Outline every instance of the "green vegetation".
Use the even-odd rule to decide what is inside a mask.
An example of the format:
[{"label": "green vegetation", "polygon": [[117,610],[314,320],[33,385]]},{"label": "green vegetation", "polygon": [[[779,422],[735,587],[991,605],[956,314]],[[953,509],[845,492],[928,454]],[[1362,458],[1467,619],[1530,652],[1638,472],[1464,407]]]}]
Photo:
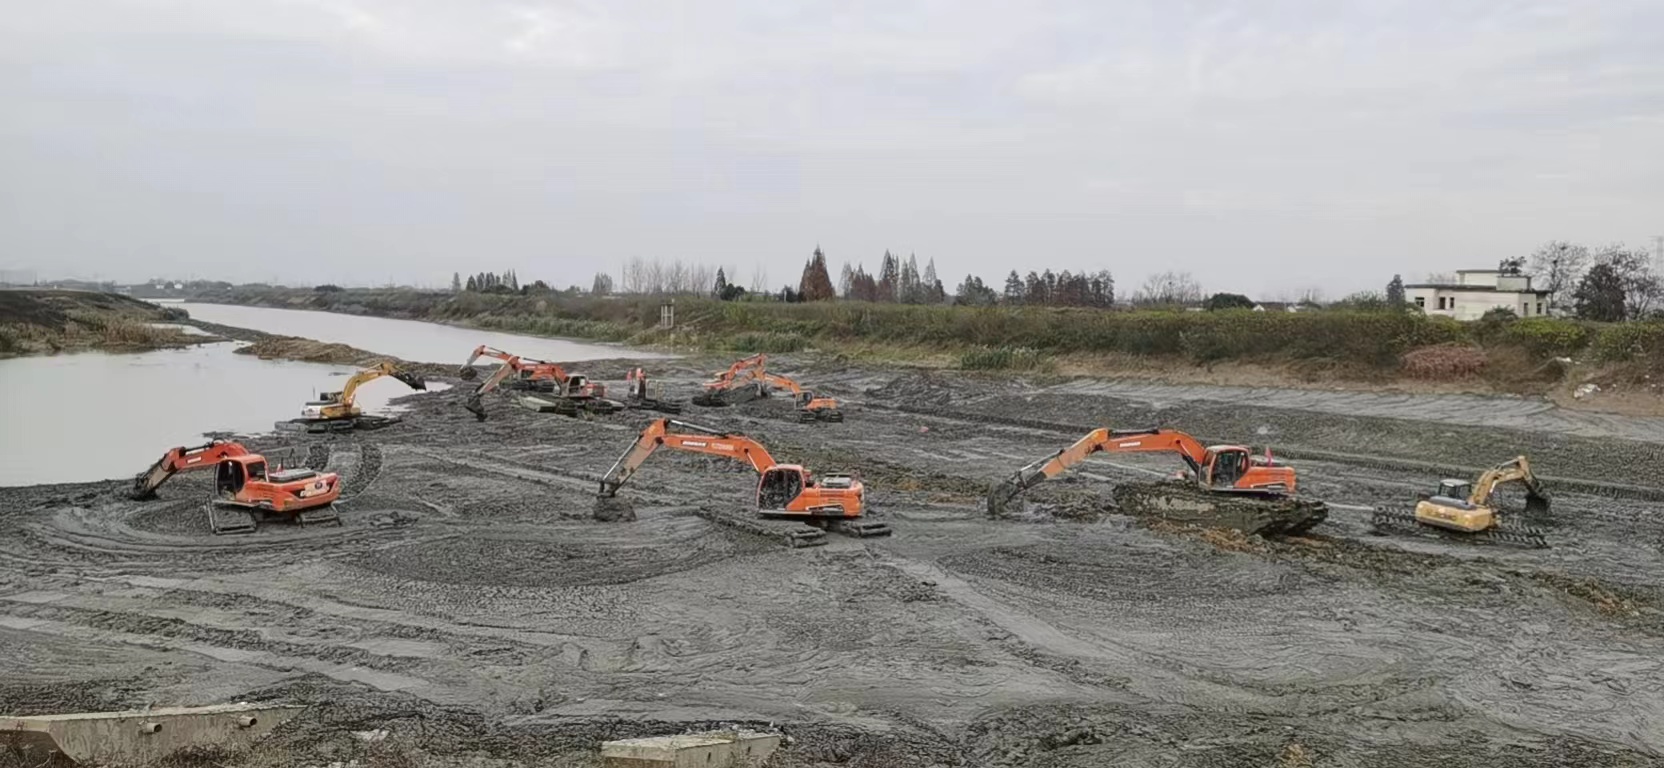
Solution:
[{"label": "green vegetation", "polygon": [[117,295],[77,291],[38,290],[0,290],[0,357],[45,354],[81,350],[138,351],[189,345],[203,341],[204,337],[189,335],[176,328],[158,327],[154,324],[182,319],[182,312]]},{"label": "green vegetation", "polygon": [[1053,368],[1052,362],[1037,350],[1029,348],[1000,347],[996,348],[979,347],[964,352],[960,359],[960,368],[965,370],[1022,371],[1046,372]]},{"label": "green vegetation", "polygon": [[264,289],[204,297],[231,303],[315,309],[445,322],[511,332],[742,352],[793,352],[806,349],[873,352],[904,350],[956,356],[963,368],[983,370],[1047,370],[1060,355],[1104,355],[1212,363],[1298,364],[1303,368],[1365,378],[1408,374],[1406,354],[1436,346],[1446,351],[1413,357],[1416,376],[1470,375],[1479,360],[1531,372],[1534,382],[1554,357],[1569,357],[1593,362],[1658,364],[1664,360],[1664,323],[1603,324],[1544,317],[1519,319],[1501,312],[1471,324],[1409,311],[1342,309],[1291,313],[1228,309],[1206,312],[1164,311],[1107,311],[1091,308],[882,304],[852,301],[795,303],[677,298],[675,329],[658,329],[660,299],[638,296],[508,295],[369,290],[326,292]]}]

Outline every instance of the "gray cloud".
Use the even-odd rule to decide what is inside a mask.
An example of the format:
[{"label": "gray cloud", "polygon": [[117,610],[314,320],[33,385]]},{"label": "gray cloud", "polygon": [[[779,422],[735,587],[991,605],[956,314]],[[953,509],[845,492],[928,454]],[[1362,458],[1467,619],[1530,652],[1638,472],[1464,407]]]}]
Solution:
[{"label": "gray cloud", "polygon": [[1489,264],[1549,238],[1638,241],[1664,228],[1664,53],[1650,32],[1664,27],[1664,5],[1644,0],[1269,2],[901,1],[808,4],[721,0],[702,3],[388,0],[61,0],[20,6],[0,27],[0,259],[9,266],[131,279],[156,274],[311,282],[447,281],[450,272],[502,267],[567,284],[635,255],[689,258],[790,279],[817,241],[837,260],[874,261],[887,248],[935,258],[945,277],[1039,267],[1113,270],[1127,288],[1153,270],[1192,269],[1208,287],[1266,294],[1321,286],[1333,295],[1431,271]]}]

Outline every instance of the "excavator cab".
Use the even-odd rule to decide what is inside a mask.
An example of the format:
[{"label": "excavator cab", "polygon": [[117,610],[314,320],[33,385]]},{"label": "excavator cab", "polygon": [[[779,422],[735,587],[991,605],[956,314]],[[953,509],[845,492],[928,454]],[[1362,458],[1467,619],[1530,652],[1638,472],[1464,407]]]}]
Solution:
[{"label": "excavator cab", "polygon": [[804,489],[812,484],[805,476],[801,469],[789,467],[773,467],[763,472],[758,489],[758,507],[764,510],[785,510],[790,503],[801,495]]},{"label": "excavator cab", "polygon": [[1209,487],[1233,487],[1244,475],[1251,463],[1248,451],[1245,447],[1235,446],[1215,446],[1207,450],[1207,465],[1204,469],[1206,473],[1205,482]]},{"label": "excavator cab", "polygon": [[1472,495],[1472,483],[1466,480],[1446,478],[1440,481],[1437,491],[1433,496],[1445,500],[1466,504]]},{"label": "excavator cab", "polygon": [[216,490],[222,496],[233,497],[242,492],[249,481],[266,481],[266,462],[260,456],[243,456],[230,458],[221,461],[217,469]]}]

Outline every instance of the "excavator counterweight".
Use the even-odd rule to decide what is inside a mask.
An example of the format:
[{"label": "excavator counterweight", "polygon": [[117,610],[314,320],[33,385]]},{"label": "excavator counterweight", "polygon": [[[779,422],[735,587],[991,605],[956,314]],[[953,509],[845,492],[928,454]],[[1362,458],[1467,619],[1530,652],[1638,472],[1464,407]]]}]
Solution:
[{"label": "excavator counterweight", "polygon": [[1124,513],[1155,516],[1211,527],[1232,527],[1250,533],[1293,535],[1305,531],[1327,518],[1327,507],[1320,502],[1294,498],[1297,485],[1295,470],[1272,459],[1269,453],[1256,457],[1247,447],[1235,445],[1204,446],[1190,435],[1172,429],[1119,430],[1097,429],[1060,451],[1021,468],[989,491],[986,508],[991,518],[1007,516],[1011,504],[1027,490],[1057,476],[1096,453],[1162,452],[1178,454],[1187,468],[1184,481],[1118,485],[1113,494],[1118,508]]}]

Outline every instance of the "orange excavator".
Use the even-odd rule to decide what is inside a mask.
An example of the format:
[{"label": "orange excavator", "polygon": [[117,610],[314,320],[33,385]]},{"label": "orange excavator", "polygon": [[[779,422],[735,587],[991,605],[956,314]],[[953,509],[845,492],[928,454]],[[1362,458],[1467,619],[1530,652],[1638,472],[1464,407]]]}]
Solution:
[{"label": "orange excavator", "polygon": [[783,389],[792,393],[799,422],[843,422],[844,416],[838,402],[835,398],[819,395],[803,387],[793,379],[768,372],[766,368],[767,355],[759,354],[735,362],[725,371],[718,373],[712,381],[705,383],[705,392],[694,400],[696,405],[723,406],[736,404],[770,396],[771,388]]},{"label": "orange excavator", "polygon": [[305,469],[270,469],[266,458],[233,441],[215,440],[204,445],[172,448],[147,470],[135,477],[130,494],[136,500],[154,498],[159,487],[176,473],[211,468],[216,469],[216,494],[206,506],[211,529],[217,534],[240,533],[255,530],[257,513],[273,513],[303,524],[340,522],[334,506],[342,491],[338,475]]},{"label": "orange excavator", "polygon": [[[541,398],[532,398],[547,403],[548,410],[566,415],[577,415],[579,410],[604,413],[610,413],[622,407],[605,398],[605,386],[578,374],[567,374],[558,364],[546,363],[527,364],[520,358],[509,354],[493,375],[477,386],[465,399],[462,405],[480,421],[486,420],[487,414],[483,404],[484,396],[509,380],[524,380],[522,373],[538,366],[549,366],[556,372],[560,383],[555,392],[558,399],[551,401]],[[477,370],[468,365],[463,370]]]},{"label": "orange excavator", "polygon": [[1296,471],[1272,458],[1268,448],[1264,455],[1255,455],[1244,445],[1205,446],[1187,433],[1168,429],[1114,430],[1099,428],[1060,451],[1020,469],[989,492],[986,506],[991,517],[1002,517],[1011,501],[1028,489],[1058,475],[1096,453],[1155,452],[1175,453],[1184,460],[1187,470],[1178,477],[1184,482],[1124,485],[1117,488],[1117,502],[1132,512],[1152,511],[1167,516],[1205,524],[1216,522],[1209,516],[1215,514],[1222,527],[1236,527],[1251,532],[1292,534],[1304,531],[1326,519],[1327,507],[1320,502],[1293,498],[1297,488]]},{"label": "orange excavator", "polygon": [[569,386],[583,396],[605,397],[603,385],[590,382],[581,375],[569,375],[560,364],[523,357],[492,347],[481,345],[475,349],[467,361],[458,369],[458,377],[470,382],[479,376],[479,370],[473,366],[482,356],[499,360],[503,366],[511,369],[513,376],[502,383],[503,388],[541,392],[564,392]]},{"label": "orange excavator", "polygon": [[755,511],[758,518],[804,522],[813,528],[795,527],[785,533],[791,546],[811,546],[824,542],[823,529],[858,537],[890,536],[889,525],[864,518],[864,485],[857,479],[844,473],[829,473],[817,478],[801,465],[777,464],[763,445],[748,437],[669,419],[659,419],[648,425],[600,481],[599,497],[610,500],[660,446],[746,462],[759,476]]},{"label": "orange excavator", "polygon": [[768,396],[767,386],[763,380],[766,364],[766,355],[758,354],[735,362],[727,369],[714,375],[713,379],[703,385],[704,391],[693,399],[695,405],[710,407],[720,407],[739,404]]}]

